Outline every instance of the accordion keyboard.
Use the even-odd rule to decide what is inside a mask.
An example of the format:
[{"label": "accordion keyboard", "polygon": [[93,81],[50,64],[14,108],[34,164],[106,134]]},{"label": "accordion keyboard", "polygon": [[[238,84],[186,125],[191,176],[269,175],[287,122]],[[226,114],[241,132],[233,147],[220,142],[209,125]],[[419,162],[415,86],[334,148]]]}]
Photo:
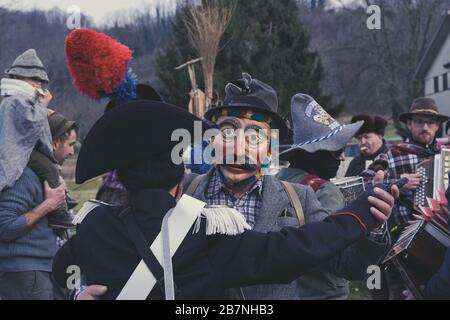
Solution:
[{"label": "accordion keyboard", "polygon": [[434,166],[434,162],[430,160],[426,160],[416,165],[416,173],[422,178],[422,182],[416,190],[414,194],[414,206],[416,210],[420,211],[420,206],[427,206],[427,197],[433,198],[433,184]]}]

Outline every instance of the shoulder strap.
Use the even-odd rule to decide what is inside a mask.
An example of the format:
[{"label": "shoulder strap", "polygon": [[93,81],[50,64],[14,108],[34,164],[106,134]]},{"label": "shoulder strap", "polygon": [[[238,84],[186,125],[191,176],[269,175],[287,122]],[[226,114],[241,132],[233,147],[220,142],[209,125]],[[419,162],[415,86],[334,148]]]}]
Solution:
[{"label": "shoulder strap", "polygon": [[312,175],[309,175],[300,182],[300,184],[304,185],[309,186],[316,192],[321,186],[327,182],[327,180],[319,178],[317,175],[310,174]]},{"label": "shoulder strap", "polygon": [[299,221],[300,226],[303,226],[305,223],[305,219],[303,209],[299,198],[297,193],[290,182],[282,181],[281,182],[286,192],[287,193],[291,203],[293,206],[296,212],[297,217]]},{"label": "shoulder strap", "polygon": [[162,292],[165,292],[165,287],[163,283],[164,276],[164,272],[163,268],[160,264],[148,245],[142,232],[138,226],[136,221],[133,215],[130,211],[130,208],[126,208],[121,212],[119,213],[119,217],[123,222],[128,232],[128,234],[134,245],[147,266],[157,280],[157,285]]},{"label": "shoulder strap", "polygon": [[195,177],[191,182],[184,193],[185,194],[190,196],[194,196],[193,195],[197,188],[200,183],[201,180],[204,176],[204,174],[203,174]]}]

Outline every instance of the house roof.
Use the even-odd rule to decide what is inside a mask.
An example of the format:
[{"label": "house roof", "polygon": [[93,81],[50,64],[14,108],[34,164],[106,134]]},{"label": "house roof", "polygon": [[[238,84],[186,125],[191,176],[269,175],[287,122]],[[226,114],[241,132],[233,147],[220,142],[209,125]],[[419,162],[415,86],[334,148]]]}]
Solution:
[{"label": "house roof", "polygon": [[[419,63],[414,76],[418,79],[423,79],[426,75],[431,66],[439,52],[447,37],[450,32],[450,11],[448,11],[443,22],[434,37],[430,45]],[[450,63],[450,56],[449,61]]]}]

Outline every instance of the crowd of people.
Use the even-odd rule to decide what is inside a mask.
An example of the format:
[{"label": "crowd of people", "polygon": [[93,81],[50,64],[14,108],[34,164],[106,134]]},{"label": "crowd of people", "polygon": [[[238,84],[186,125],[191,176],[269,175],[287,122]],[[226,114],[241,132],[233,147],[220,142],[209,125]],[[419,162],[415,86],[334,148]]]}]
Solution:
[{"label": "crowd of people", "polygon": [[[291,101],[292,128],[277,112],[278,102],[276,89],[246,73],[226,85],[223,105],[209,109],[201,120],[182,108],[165,103],[160,95],[149,85],[132,83],[128,63],[131,56],[122,54],[110,69],[123,76],[107,94],[110,99],[104,114],[94,125],[83,142],[76,165],[76,183],[82,183],[103,174],[103,183],[94,200],[86,202],[73,220],[70,210],[74,205],[58,168],[73,152],[78,133],[76,123],[49,109],[51,94],[45,87],[50,80],[43,64],[31,48],[16,58],[1,81],[0,126],[0,299],[348,299],[350,280],[366,280],[368,266],[378,264],[391,245],[387,238],[395,225],[399,231],[415,219],[412,198],[422,179],[415,171],[416,164],[437,154],[436,132],[450,117],[441,114],[433,98],[416,98],[408,112],[399,116],[410,132],[408,139],[401,144],[387,145],[383,135],[388,122],[379,116],[365,114],[354,116],[349,124],[341,124],[327,113],[311,96],[303,93],[294,94]],[[175,142],[170,138],[174,129],[186,129],[193,137],[197,122],[201,122],[204,130],[215,128],[219,133],[206,143],[245,162],[216,162],[201,174],[188,173],[184,163],[174,163],[171,156]],[[352,160],[345,175],[364,177],[366,191],[346,205],[340,189],[331,182],[345,158],[344,149],[352,138],[358,139],[361,154]],[[425,298],[450,299],[450,253],[444,263],[423,289]],[[383,287],[370,292],[375,299],[398,299],[411,298],[394,272],[383,272]],[[273,131],[282,140],[292,136],[292,145],[278,155],[290,164],[275,175],[263,174],[263,168],[273,160]],[[69,67],[76,87],[84,94],[87,90],[106,90],[80,83],[77,73],[81,65],[92,63],[78,54],[76,64],[70,51],[74,43],[65,43]],[[90,30],[78,29],[69,36],[67,41],[81,37],[85,43],[99,35]],[[81,276],[74,288],[69,270],[72,265],[80,268]],[[123,83],[134,93],[123,97]],[[404,186],[395,185],[401,178],[408,178]],[[113,41],[105,35],[100,36],[106,43]],[[119,47],[115,45],[111,55],[115,55]],[[75,235],[67,231],[76,228]]]}]

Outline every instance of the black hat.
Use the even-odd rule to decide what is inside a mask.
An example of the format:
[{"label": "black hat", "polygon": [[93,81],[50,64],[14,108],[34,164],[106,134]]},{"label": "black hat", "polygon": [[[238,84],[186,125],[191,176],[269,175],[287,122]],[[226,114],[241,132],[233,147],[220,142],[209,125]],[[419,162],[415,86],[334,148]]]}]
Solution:
[{"label": "black hat", "polygon": [[[76,183],[80,183],[114,169],[118,169],[133,165],[142,160],[156,158],[163,154],[171,153],[172,149],[180,141],[171,141],[173,131],[177,129],[186,129],[194,140],[194,121],[202,121],[182,108],[161,102],[146,100],[136,100],[127,103],[118,108],[114,108],[107,112],[98,120],[87,134],[79,154],[76,167]],[[208,126],[203,122],[202,130],[207,130]]]},{"label": "black hat", "polygon": [[213,108],[207,111],[204,116],[207,119],[214,122],[222,115],[226,115],[226,111],[231,110],[239,112],[239,110],[248,111],[254,111],[267,117],[257,120],[270,122],[272,128],[273,127],[280,130],[280,137],[283,138],[287,136],[288,132],[288,128],[286,122],[281,116],[277,114],[278,104],[277,94],[273,88],[264,82],[254,79],[247,73],[242,73],[242,78],[228,83],[225,87],[225,96],[223,106]]},{"label": "black hat", "polygon": [[440,114],[437,106],[435,100],[431,98],[427,98],[419,97],[414,100],[410,108],[410,111],[399,115],[400,120],[405,123],[414,115],[420,115],[435,116],[439,122],[443,122],[449,120],[450,117]]},{"label": "black hat", "polygon": [[356,135],[360,135],[366,133],[375,133],[384,136],[386,127],[388,122],[384,119],[382,117],[369,115],[367,114],[362,114],[354,116],[353,116],[350,123],[354,123],[362,120],[364,123],[357,133],[356,134]]},{"label": "black hat", "polygon": [[48,118],[50,129],[52,136],[53,140],[58,138],[66,132],[71,129],[75,129],[76,125],[75,121],[70,121],[68,120],[62,115],[57,112],[53,112]]},{"label": "black hat", "polygon": [[[137,84],[136,87],[136,99],[134,100],[150,100],[164,102],[163,98],[160,95],[152,86],[145,84]],[[106,112],[113,108],[114,107],[118,104],[113,98],[106,106],[105,111]]]}]

